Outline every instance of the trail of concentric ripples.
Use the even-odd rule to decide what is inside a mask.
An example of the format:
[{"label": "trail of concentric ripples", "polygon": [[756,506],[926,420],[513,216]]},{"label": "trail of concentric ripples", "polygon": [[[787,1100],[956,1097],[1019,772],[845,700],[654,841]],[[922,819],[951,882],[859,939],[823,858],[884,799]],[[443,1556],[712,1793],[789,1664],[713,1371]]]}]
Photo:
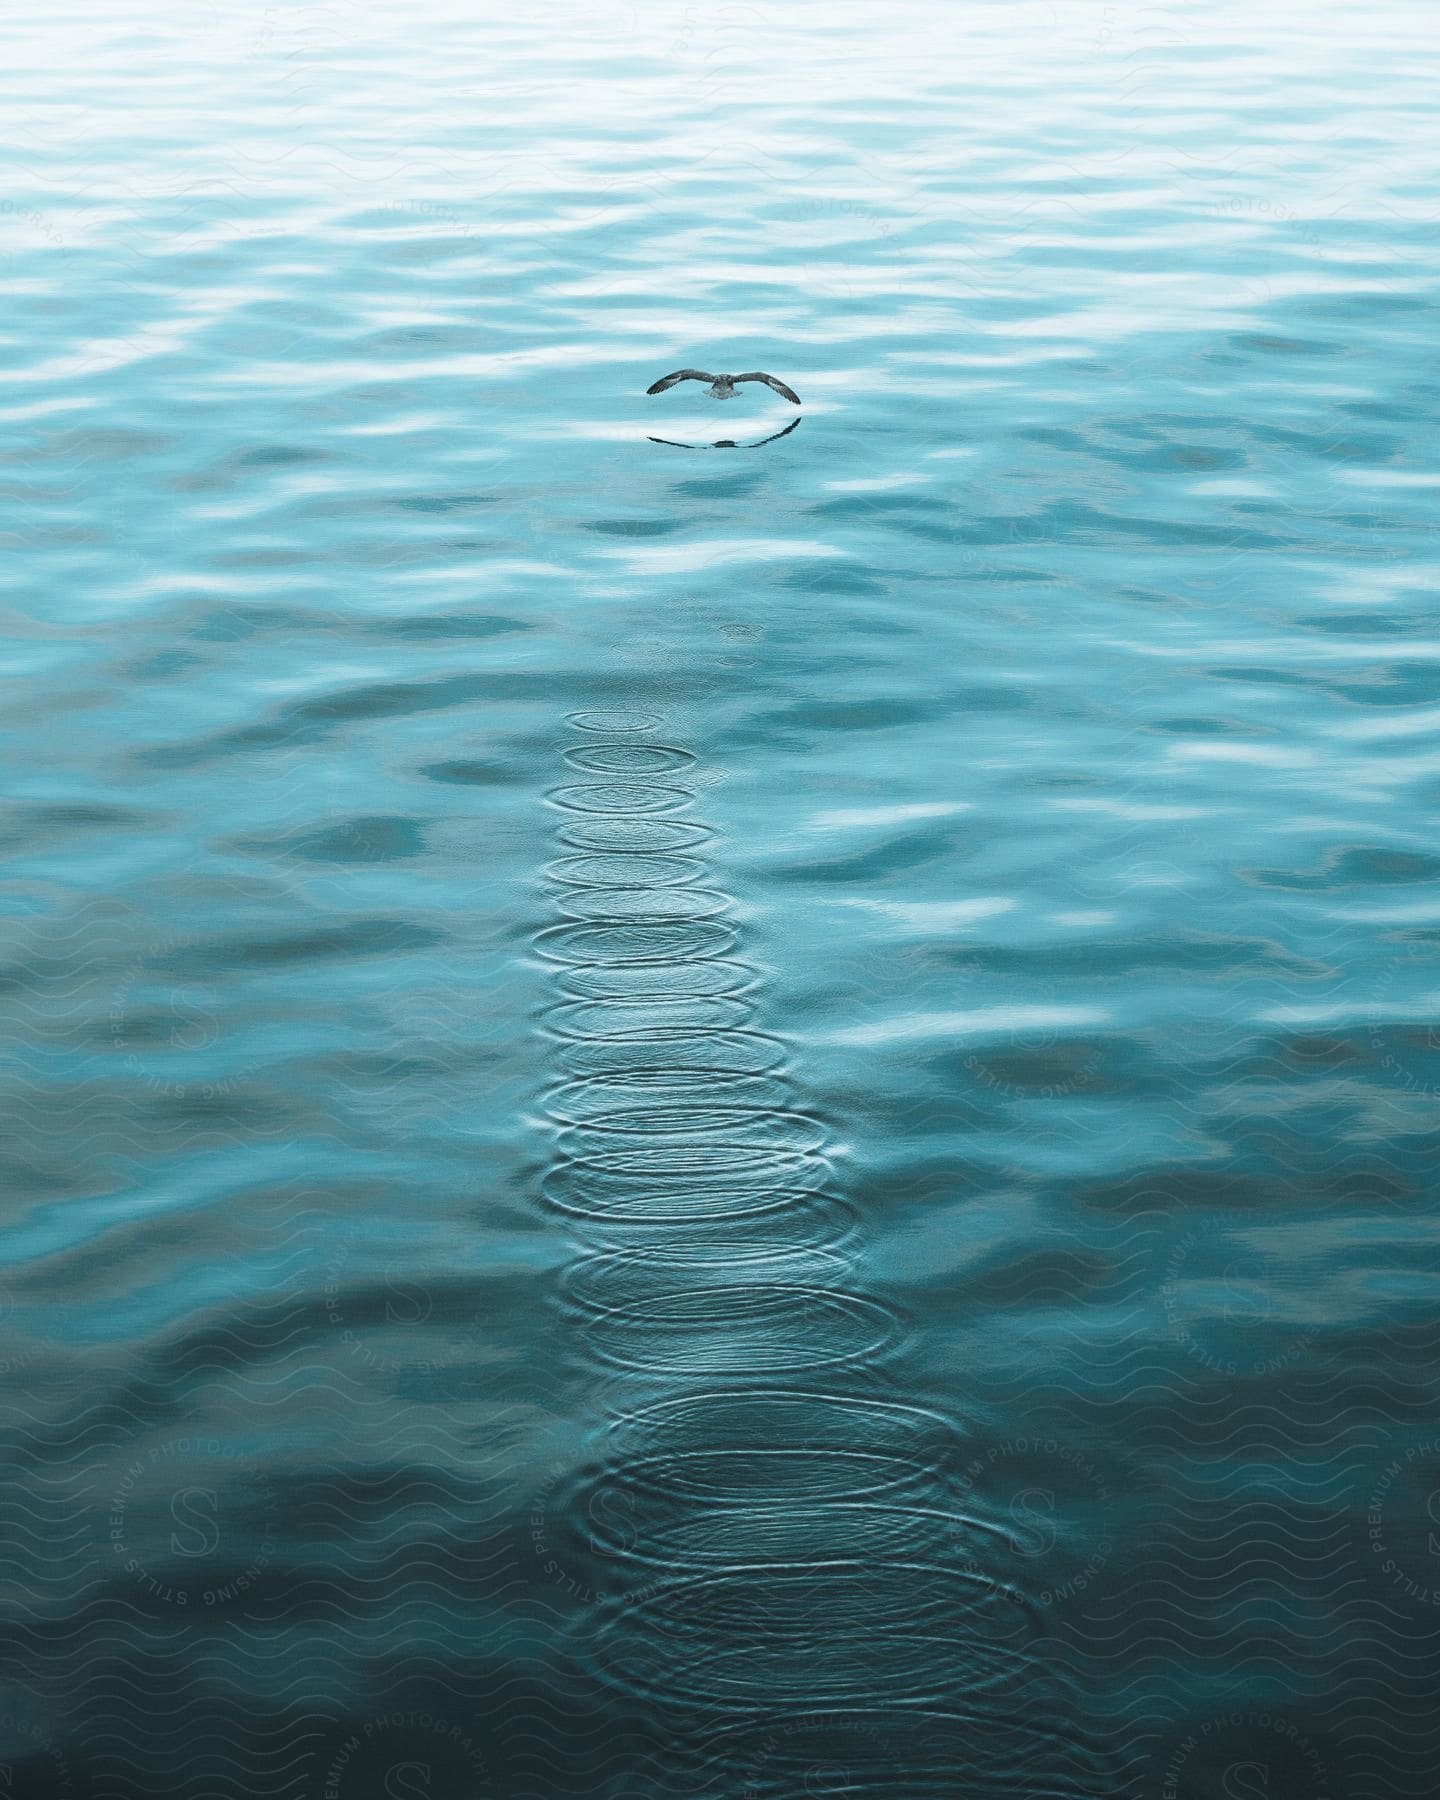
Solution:
[{"label": "trail of concentric ripples", "polygon": [[534,946],[553,968],[554,1000],[547,1012],[558,1082],[546,1101],[558,1147],[542,1195],[577,1247],[562,1288],[574,1327],[598,1369],[613,1375],[593,1457],[570,1484],[567,1529],[593,1556],[597,1601],[583,1628],[597,1673],[654,1712],[699,1792],[775,1796],[826,1791],[912,1797],[998,1792],[1023,1777],[1031,1791],[1090,1793],[1079,1746],[1050,1739],[1055,1672],[1045,1661],[1038,1611],[1014,1581],[986,1571],[985,1543],[997,1529],[959,1502],[954,1476],[962,1433],[936,1411],[906,1402],[895,1374],[905,1323],[856,1279],[857,1220],[827,1152],[828,1129],[797,1093],[783,1043],[760,1023],[762,984],[701,854],[714,831],[693,817],[692,752],[664,741],[663,720],[641,714],[572,714],[566,778],[548,796],[562,815],[551,877],[562,922],[538,933]]}]

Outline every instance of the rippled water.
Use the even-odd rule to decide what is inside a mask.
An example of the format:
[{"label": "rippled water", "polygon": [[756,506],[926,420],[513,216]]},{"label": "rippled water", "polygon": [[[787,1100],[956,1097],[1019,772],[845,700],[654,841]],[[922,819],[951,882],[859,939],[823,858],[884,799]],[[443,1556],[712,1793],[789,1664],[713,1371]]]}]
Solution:
[{"label": "rippled water", "polygon": [[[8,15],[13,118],[1,205],[9,811],[3,925],[9,1040],[0,1366],[7,1375],[0,1785],[21,1797],[542,1800],[549,1796],[1072,1800],[1432,1794],[1440,1456],[1434,1348],[1440,642],[1434,631],[1437,39],[1421,6],[912,5],[554,6],[502,19],[446,3],[145,10],[116,3]],[[648,383],[683,365],[775,371],[803,406],[751,385],[726,404]]]}]

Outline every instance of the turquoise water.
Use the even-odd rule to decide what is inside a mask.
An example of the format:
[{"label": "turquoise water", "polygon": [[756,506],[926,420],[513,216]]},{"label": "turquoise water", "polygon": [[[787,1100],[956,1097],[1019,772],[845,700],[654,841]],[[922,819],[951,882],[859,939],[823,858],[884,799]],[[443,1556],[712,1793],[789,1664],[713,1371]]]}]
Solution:
[{"label": "turquoise water", "polygon": [[[0,221],[5,297],[6,850],[5,1569],[0,1761],[17,1796],[481,1800],[862,1794],[896,1800],[1430,1795],[1440,1475],[1434,1356],[1440,640],[1434,631],[1437,45],[1422,7],[915,5],[556,6],[499,20],[447,5],[238,7],[24,9],[3,27],[15,96]],[[684,365],[775,371],[803,407],[752,386],[728,403],[649,382]]]}]

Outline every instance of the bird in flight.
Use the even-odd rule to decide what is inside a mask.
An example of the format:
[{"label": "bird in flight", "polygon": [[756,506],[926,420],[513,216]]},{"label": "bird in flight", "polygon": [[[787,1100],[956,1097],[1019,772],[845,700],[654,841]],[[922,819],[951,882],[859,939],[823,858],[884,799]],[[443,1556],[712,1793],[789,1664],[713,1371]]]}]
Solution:
[{"label": "bird in flight", "polygon": [[646,392],[650,395],[660,393],[684,380],[696,380],[712,384],[707,391],[709,398],[724,399],[734,397],[737,383],[753,381],[764,383],[794,405],[802,404],[797,393],[777,378],[763,372],[752,372],[735,375],[723,374],[715,375],[686,367],[655,382]]}]

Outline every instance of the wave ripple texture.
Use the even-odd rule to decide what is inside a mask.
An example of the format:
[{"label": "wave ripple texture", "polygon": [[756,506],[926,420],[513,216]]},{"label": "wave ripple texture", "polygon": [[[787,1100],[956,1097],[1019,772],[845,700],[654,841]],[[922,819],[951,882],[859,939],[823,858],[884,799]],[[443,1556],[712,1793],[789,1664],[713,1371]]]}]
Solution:
[{"label": "wave ripple texture", "polygon": [[[541,1194],[579,1251],[561,1286],[568,1323],[595,1364],[614,1373],[592,1463],[571,1481],[570,1529],[593,1556],[597,1600],[583,1629],[597,1673],[666,1725],[702,1792],[787,1796],[847,1770],[845,1791],[875,1795],[1002,1794],[1044,1769],[1050,1792],[1084,1793],[1079,1746],[1054,1736],[1056,1670],[1048,1664],[1037,1610],[986,1549],[987,1523],[959,1503],[957,1430],[940,1413],[906,1402],[896,1376],[906,1321],[862,1285],[855,1252],[860,1229],[832,1155],[828,1127],[798,1093],[784,1042],[764,1025],[761,972],[744,960],[741,928],[708,934],[674,927],[676,895],[700,894],[714,913],[732,910],[700,857],[713,831],[694,817],[695,791],[671,780],[693,755],[619,715],[578,714],[564,763],[626,774],[602,790],[563,783],[550,791],[563,852],[547,871],[560,914],[582,907],[589,926],[543,930],[535,939],[558,994],[547,1016],[560,1080],[547,1102],[558,1152]],[[663,808],[686,827],[673,849],[636,828]]]}]

